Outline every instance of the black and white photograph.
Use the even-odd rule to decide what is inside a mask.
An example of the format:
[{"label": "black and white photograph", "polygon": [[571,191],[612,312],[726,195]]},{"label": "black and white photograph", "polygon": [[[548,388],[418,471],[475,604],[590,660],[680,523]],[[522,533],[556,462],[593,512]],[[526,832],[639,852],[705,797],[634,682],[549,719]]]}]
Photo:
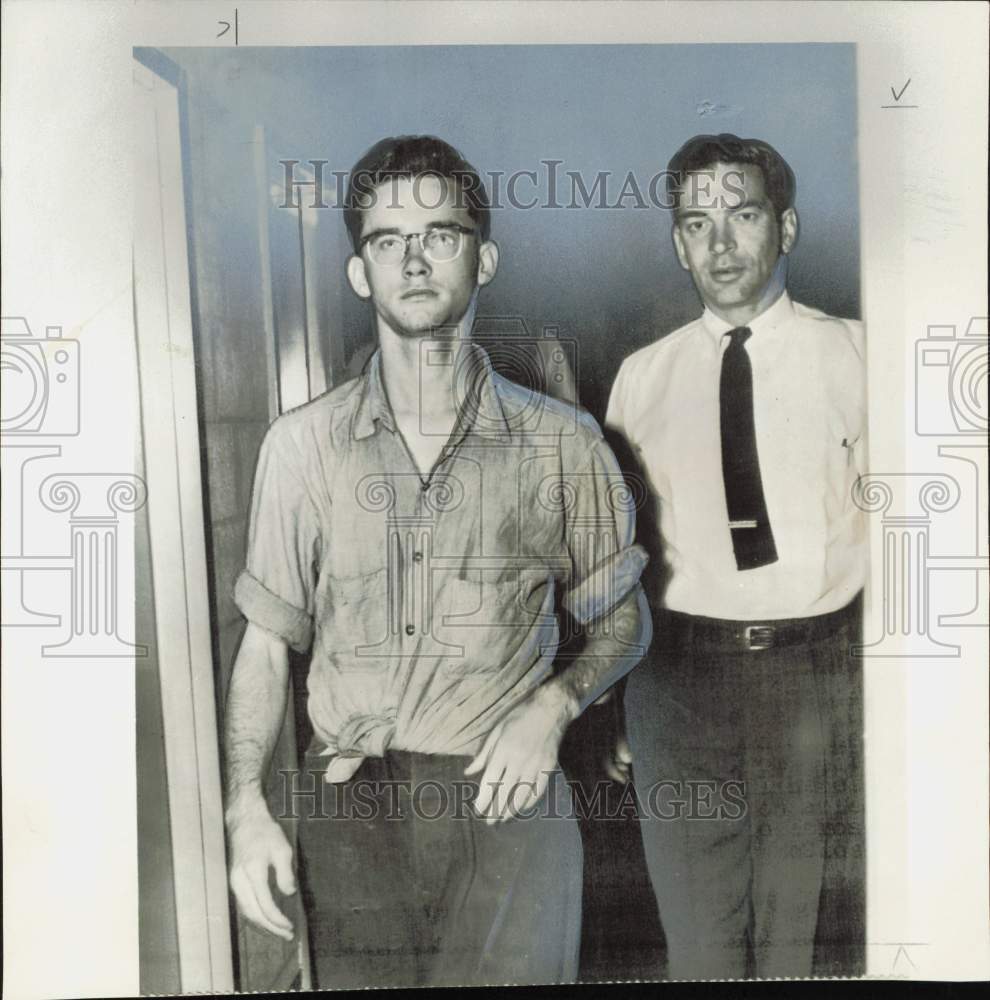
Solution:
[{"label": "black and white photograph", "polygon": [[[58,695],[79,722],[45,736],[78,755],[58,809],[85,808],[80,843],[51,868],[100,894],[126,962],[64,972],[9,995],[46,997],[799,979],[979,979],[989,974],[986,843],[987,352],[985,211],[987,167],[922,135],[936,85],[873,40],[867,15],[841,32],[843,4],[820,4],[821,24],[800,29],[798,4],[508,4],[175,4],[158,4],[115,55],[123,186],[115,215],[73,221],[68,241],[88,240],[116,278],[103,299],[40,310],[4,280],[4,635],[38,650],[40,669],[15,687],[4,655],[5,769],[26,731],[12,709]],[[4,826],[27,865],[4,892],[20,907],[39,854],[35,782],[20,764],[4,781]],[[98,836],[119,806],[127,841]],[[87,670],[116,685],[112,698],[87,687]],[[925,269],[944,283],[943,307],[919,277]],[[52,924],[55,937],[73,927],[71,905]],[[947,4],[958,30],[981,19]],[[52,263],[29,276],[37,289],[57,272]],[[986,54],[966,72],[986,83]],[[953,885],[956,908],[931,906]],[[116,781],[86,789],[90,769]],[[904,78],[873,86],[893,63]],[[968,104],[986,122],[985,93]],[[928,76],[950,72],[940,51]]]}]

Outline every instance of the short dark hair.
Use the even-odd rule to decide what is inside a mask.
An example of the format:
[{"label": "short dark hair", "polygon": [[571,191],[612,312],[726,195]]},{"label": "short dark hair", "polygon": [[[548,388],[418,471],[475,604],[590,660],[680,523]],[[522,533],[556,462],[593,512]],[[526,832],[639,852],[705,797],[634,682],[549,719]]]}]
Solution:
[{"label": "short dark hair", "polygon": [[379,184],[396,179],[432,175],[454,180],[459,194],[458,203],[462,204],[478,227],[482,241],[489,239],[491,224],[488,197],[478,172],[453,146],[432,135],[404,135],[382,139],[364,153],[350,172],[344,209],[344,221],[356,252],[360,244],[362,220],[362,202]]},{"label": "short dark hair", "polygon": [[785,210],[793,207],[796,190],[796,178],[788,163],[770,144],[758,139],[742,139],[730,132],[716,135],[697,135],[685,142],[669,162],[666,177],[667,191],[676,215],[678,195],[682,189],[686,174],[711,168],[716,164],[747,164],[759,167],[762,173],[766,191],[779,223]]}]

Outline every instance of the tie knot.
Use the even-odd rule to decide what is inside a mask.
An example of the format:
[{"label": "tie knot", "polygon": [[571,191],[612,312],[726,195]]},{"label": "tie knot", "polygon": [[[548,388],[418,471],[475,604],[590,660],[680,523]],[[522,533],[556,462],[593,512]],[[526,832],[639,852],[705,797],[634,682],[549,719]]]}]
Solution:
[{"label": "tie knot", "polygon": [[752,331],[747,327],[739,327],[727,331],[725,335],[730,338],[730,348],[741,348],[752,335]]}]

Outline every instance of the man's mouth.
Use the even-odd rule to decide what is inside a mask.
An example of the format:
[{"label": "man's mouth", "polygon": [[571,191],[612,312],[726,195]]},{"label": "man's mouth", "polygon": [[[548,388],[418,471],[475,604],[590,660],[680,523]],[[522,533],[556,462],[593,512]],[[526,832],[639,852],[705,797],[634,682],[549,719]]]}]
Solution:
[{"label": "man's mouth", "polygon": [[436,292],[430,289],[424,288],[415,288],[402,293],[401,299],[405,301],[433,298],[437,296]]},{"label": "man's mouth", "polygon": [[729,283],[733,281],[743,273],[744,269],[739,266],[730,266],[726,267],[713,268],[709,271],[714,281],[720,283]]}]

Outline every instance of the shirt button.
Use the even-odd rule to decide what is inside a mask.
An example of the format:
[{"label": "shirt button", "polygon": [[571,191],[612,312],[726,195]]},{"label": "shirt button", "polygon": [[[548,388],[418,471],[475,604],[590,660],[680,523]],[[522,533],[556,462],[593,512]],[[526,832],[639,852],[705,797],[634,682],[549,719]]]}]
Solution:
[{"label": "shirt button", "polygon": [[412,636],[415,632],[415,626],[411,624],[407,624],[405,627],[405,632],[408,636]]},{"label": "shirt button", "polygon": [[418,563],[422,562],[423,556],[422,551],[415,551],[412,557],[414,562]]},{"label": "shirt button", "polygon": [[421,485],[421,491],[425,493],[429,490],[430,486],[430,482],[422,482]]}]

